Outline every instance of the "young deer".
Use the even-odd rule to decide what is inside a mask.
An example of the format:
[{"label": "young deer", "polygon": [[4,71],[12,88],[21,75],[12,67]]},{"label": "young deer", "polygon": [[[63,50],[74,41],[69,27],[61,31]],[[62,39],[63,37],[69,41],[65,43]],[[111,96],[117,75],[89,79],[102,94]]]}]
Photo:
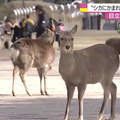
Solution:
[{"label": "young deer", "polygon": [[[43,96],[45,91],[45,95],[49,95],[48,94],[46,88],[46,75],[47,71],[51,68],[50,64],[54,61],[55,55],[55,51],[53,47],[53,42],[51,42],[54,38],[52,31],[47,30],[48,36],[43,35],[43,36],[35,40],[30,39],[28,38],[24,38],[17,41],[11,46],[12,51],[11,58],[12,61],[14,66],[13,73],[12,93],[13,96],[15,96],[14,89],[14,85],[15,75],[19,70],[19,75],[22,81],[26,91],[29,96],[30,94],[27,88],[24,77],[25,73],[29,70],[30,67],[36,67],[40,78],[40,88],[41,96],[42,94]],[[42,86],[42,76],[44,76],[44,92],[43,93]],[[49,39],[50,41],[50,42],[48,41]],[[45,33],[46,35],[46,32]]]},{"label": "young deer", "polygon": [[112,82],[113,77],[117,70],[119,66],[119,56],[117,52],[111,47],[107,45],[103,44],[99,44],[89,47],[85,49],[79,50],[73,50],[73,35],[77,30],[77,26],[76,26],[70,31],[66,31],[60,35],[61,40],[60,47],[60,56],[59,67],[59,71],[62,77],[65,82],[67,90],[67,102],[65,115],[64,120],[68,120],[69,118],[69,113],[71,102],[75,88],[76,86],[78,90],[79,110],[79,120],[83,120],[83,97],[87,84],[94,84],[98,82],[100,82],[104,90],[104,98],[103,103],[98,116],[97,120],[103,120],[103,111],[110,94],[111,94],[111,115],[109,120],[114,120],[115,116],[116,95],[116,91],[117,91],[116,85]]}]

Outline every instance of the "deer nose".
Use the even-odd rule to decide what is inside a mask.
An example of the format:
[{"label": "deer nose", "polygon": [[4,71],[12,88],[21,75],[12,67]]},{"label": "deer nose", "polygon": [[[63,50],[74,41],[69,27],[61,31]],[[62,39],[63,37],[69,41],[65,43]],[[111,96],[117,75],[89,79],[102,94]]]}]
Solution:
[{"label": "deer nose", "polygon": [[71,47],[67,45],[66,48],[67,49],[69,49]]}]

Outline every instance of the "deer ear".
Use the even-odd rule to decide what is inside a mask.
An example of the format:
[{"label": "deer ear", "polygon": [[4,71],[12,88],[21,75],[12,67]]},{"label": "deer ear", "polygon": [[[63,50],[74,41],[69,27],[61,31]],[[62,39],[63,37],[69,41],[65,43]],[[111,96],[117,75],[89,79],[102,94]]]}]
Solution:
[{"label": "deer ear", "polygon": [[50,36],[54,36],[54,32],[52,31],[48,28],[46,30],[48,35]]},{"label": "deer ear", "polygon": [[76,25],[72,28],[71,33],[74,35],[77,31],[77,25]]},{"label": "deer ear", "polygon": [[46,28],[45,30],[48,35],[50,34],[50,29]]}]

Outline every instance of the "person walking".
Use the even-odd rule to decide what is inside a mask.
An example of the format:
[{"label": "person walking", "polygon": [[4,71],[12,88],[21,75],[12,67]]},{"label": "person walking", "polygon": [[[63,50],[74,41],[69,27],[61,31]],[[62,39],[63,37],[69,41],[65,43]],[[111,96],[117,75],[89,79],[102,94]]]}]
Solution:
[{"label": "person walking", "polygon": [[47,28],[49,28],[49,18],[47,14],[44,10],[42,6],[40,5],[36,5],[35,10],[38,17],[38,19],[35,30],[36,32],[36,36],[37,38],[41,36],[42,32],[43,34],[45,30]]}]

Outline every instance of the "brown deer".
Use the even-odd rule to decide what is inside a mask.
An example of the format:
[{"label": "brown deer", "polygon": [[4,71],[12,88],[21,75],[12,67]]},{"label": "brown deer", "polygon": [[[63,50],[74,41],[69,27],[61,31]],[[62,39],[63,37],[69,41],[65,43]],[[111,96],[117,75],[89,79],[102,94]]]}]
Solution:
[{"label": "brown deer", "polygon": [[[13,73],[12,93],[13,96],[15,96],[14,87],[15,74],[19,71],[19,75],[22,81],[26,91],[29,96],[30,94],[26,85],[24,77],[25,73],[29,70],[30,67],[36,67],[40,78],[40,89],[41,95],[48,95],[46,88],[46,77],[47,71],[51,68],[50,64],[54,61],[55,55],[55,49],[54,51],[53,45],[54,35],[52,31],[48,30],[46,30],[44,34],[43,32],[44,35],[43,35],[37,39],[33,40],[34,39],[24,38],[23,38],[15,42],[11,47],[12,51],[11,58],[12,61],[14,66]],[[42,86],[42,76],[44,76],[44,91],[43,93]]]},{"label": "brown deer", "polygon": [[103,112],[107,101],[109,97],[109,94],[111,94],[111,115],[109,119],[110,120],[114,120],[115,118],[115,113],[116,97],[116,93],[117,89],[115,84],[112,81],[113,77],[117,70],[119,66],[119,57],[118,52],[111,47],[107,45],[103,44],[99,44],[80,50],[73,50],[73,35],[77,30],[77,26],[74,26],[72,30],[70,31],[66,31],[62,33],[61,32],[60,39],[61,39],[60,46],[60,56],[59,67],[59,71],[62,77],[65,82],[67,90],[67,102],[65,115],[64,120],[68,120],[69,118],[69,113],[71,102],[75,88],[76,86],[78,91],[79,109],[79,120],[83,120],[83,97],[87,84],[94,84],[98,82],[100,82],[103,88],[104,92],[104,98],[103,103],[99,112],[97,120],[103,120]]}]

